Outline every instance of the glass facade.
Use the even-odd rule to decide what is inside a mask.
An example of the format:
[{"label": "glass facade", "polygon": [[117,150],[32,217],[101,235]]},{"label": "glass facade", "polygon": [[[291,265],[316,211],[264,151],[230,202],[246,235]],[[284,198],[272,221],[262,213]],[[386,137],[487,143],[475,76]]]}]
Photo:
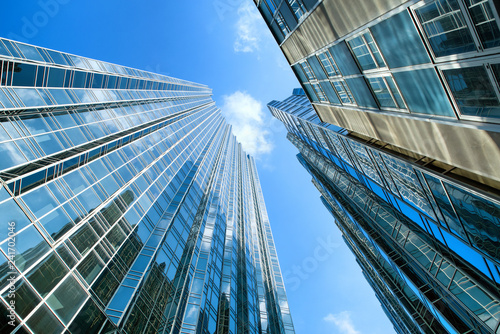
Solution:
[{"label": "glass facade", "polygon": [[500,322],[500,257],[498,240],[500,236],[500,202],[498,196],[450,178],[444,174],[417,164],[350,135],[348,131],[320,121],[303,90],[296,89],[292,96],[283,101],[272,101],[268,106],[272,114],[286,126],[289,139],[299,150],[298,160],[311,175],[325,205],[332,214],[347,244],[354,254],[365,275],[398,333],[498,333]]},{"label": "glass facade", "polygon": [[203,85],[7,40],[0,38],[0,213],[0,309],[2,316],[0,332],[39,333],[294,333],[278,261],[254,160],[244,152],[211,98],[211,90]]}]

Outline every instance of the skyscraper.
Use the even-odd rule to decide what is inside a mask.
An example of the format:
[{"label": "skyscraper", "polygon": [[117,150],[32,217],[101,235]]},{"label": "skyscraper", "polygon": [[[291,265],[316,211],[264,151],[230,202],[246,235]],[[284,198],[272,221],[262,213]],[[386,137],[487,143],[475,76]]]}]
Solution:
[{"label": "skyscraper", "polygon": [[398,333],[498,333],[500,329],[500,243],[500,202],[497,194],[476,187],[477,183],[468,183],[449,176],[415,159],[410,162],[407,156],[393,154],[392,150],[361,140],[346,130],[321,121],[301,88],[296,89],[290,97],[281,102],[273,100],[268,106],[272,114],[286,125],[289,139],[299,150],[298,160],[311,175],[314,184],[320,192],[322,202],[333,215],[346,243],[354,254],[367,280],[374,290],[382,306]]},{"label": "skyscraper", "polygon": [[1,332],[40,333],[294,333],[278,261],[256,168],[253,158],[245,154],[212,100],[210,88],[199,84],[7,40],[0,39],[1,80],[0,85],[0,288]]},{"label": "skyscraper", "polygon": [[394,152],[423,161],[428,165],[459,177],[463,177],[496,190],[500,189],[500,127],[498,123],[500,115],[500,25],[498,3],[491,0],[428,0],[424,1],[386,0],[321,0],[254,0],[257,6],[322,121],[342,127],[362,140],[374,142]]}]

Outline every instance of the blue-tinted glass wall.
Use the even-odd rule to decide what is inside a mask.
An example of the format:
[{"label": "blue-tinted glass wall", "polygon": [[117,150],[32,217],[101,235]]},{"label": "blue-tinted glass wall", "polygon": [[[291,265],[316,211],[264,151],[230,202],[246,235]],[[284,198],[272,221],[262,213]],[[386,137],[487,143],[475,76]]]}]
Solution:
[{"label": "blue-tinted glass wall", "polygon": [[[0,306],[2,317],[13,314],[12,325],[2,320],[1,331],[44,333],[264,333],[294,333],[254,160],[244,153],[211,98],[211,90],[203,85],[6,40],[0,39],[1,80],[0,85],[0,209],[2,213],[0,223]],[[15,289],[15,300],[9,293]]]},{"label": "blue-tinted glass wall", "polygon": [[283,102],[273,101],[268,105],[273,115],[284,123],[289,133],[289,138],[301,151],[299,159],[312,176],[314,182],[322,194],[324,203],[336,218],[336,222],[374,289],[396,329],[403,333],[419,333],[421,328],[425,333],[456,332],[495,332],[499,320],[496,314],[500,306],[498,291],[500,258],[498,240],[500,205],[498,197],[444,176],[416,163],[410,163],[404,156],[397,156],[353,137],[345,130],[320,121],[303,92],[294,89],[294,94]]}]

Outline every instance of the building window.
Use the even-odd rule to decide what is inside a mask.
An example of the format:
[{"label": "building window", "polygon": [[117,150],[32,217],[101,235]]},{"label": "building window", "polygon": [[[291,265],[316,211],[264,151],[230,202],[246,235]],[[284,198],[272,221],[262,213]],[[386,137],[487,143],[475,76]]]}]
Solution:
[{"label": "building window", "polygon": [[290,30],[283,17],[281,13],[279,12],[277,12],[275,20],[283,33],[284,37],[285,36],[290,32]]},{"label": "building window", "polygon": [[348,41],[348,43],[362,70],[368,70],[386,67],[385,61],[382,57],[376,44],[370,32],[368,31]]},{"label": "building window", "polygon": [[[500,105],[498,92],[495,88],[490,79],[493,75],[483,66],[477,66],[473,67],[461,68],[456,69],[444,70],[443,73],[448,83],[450,89],[460,110],[463,115],[500,118]],[[493,71],[497,77],[496,81],[500,72],[500,64],[492,65]]]},{"label": "building window", "polygon": [[407,109],[405,104],[397,87],[392,77],[390,75],[385,77],[380,77],[368,78],[368,81],[376,97],[381,108],[388,108]]},{"label": "building window", "polygon": [[309,81],[313,80],[317,79],[316,78],[309,64],[308,64],[307,61],[304,62],[300,64],[303,70],[306,75],[306,76]]},{"label": "building window", "polygon": [[425,5],[415,10],[423,30],[436,57],[440,57],[455,54],[477,50],[475,44],[457,0],[438,0]]},{"label": "building window", "polygon": [[304,5],[301,0],[288,0],[288,2],[298,21],[306,12],[306,10],[304,6]]},{"label": "building window", "polygon": [[265,3],[267,3],[268,6],[272,13],[273,15],[275,12],[277,7],[274,0],[266,0]]},{"label": "building window", "polygon": [[315,83],[311,83],[312,87],[313,87],[316,94],[320,102],[328,102],[328,101],[325,94],[324,94],[323,90],[320,85],[321,84]]},{"label": "building window", "polygon": [[355,104],[355,101],[349,88],[347,84],[343,81],[339,80],[340,81],[332,81],[332,83],[335,88],[340,99],[343,104]]},{"label": "building window", "polygon": [[491,0],[465,0],[470,16],[484,48],[496,47],[500,45],[500,31],[493,12],[494,5],[493,5]]},{"label": "building window", "polygon": [[341,74],[338,67],[329,51],[324,52],[318,55],[318,58],[323,66],[324,69],[327,74],[331,77],[336,76]]}]

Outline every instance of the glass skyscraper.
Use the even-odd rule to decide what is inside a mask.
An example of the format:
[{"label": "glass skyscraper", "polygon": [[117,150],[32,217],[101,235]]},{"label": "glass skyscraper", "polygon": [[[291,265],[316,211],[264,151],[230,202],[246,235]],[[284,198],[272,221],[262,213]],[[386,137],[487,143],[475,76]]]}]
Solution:
[{"label": "glass skyscraper", "polygon": [[408,161],[417,160],[445,174],[475,182],[498,193],[500,186],[500,26],[498,2],[491,0],[348,0],[254,0],[321,120],[345,129],[362,140],[371,142],[408,157]]},{"label": "glass skyscraper", "polygon": [[211,98],[211,90],[203,85],[7,40],[0,38],[0,312],[0,332],[33,333],[270,333],[294,333],[278,261],[254,160],[244,152]]},{"label": "glass skyscraper", "polygon": [[346,243],[354,254],[367,280],[374,290],[382,306],[398,333],[500,333],[500,203],[498,195],[444,173],[428,165],[423,165],[416,159],[410,162],[408,157],[352,135],[346,130],[321,121],[302,89],[295,89],[292,96],[282,101],[272,101],[268,106],[273,116],[283,122],[288,131],[288,138],[299,150],[298,160],[311,175],[314,184],[321,194],[321,200],[334,217]]}]

